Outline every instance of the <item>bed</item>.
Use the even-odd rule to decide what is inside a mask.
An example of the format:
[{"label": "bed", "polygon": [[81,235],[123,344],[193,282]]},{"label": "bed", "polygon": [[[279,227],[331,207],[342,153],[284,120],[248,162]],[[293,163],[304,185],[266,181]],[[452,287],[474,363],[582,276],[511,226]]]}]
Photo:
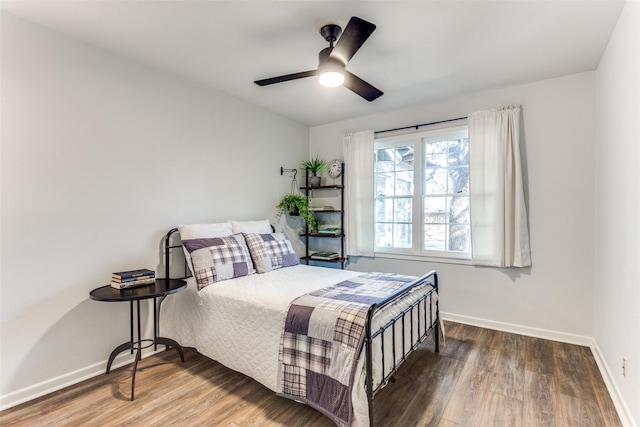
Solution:
[{"label": "bed", "polygon": [[[286,249],[278,253],[278,262],[261,260],[255,249],[250,252],[256,273],[235,275],[232,271],[217,273],[226,277],[205,287],[197,266],[204,262],[193,255],[198,252],[210,253],[202,249],[202,241],[220,240],[216,237],[193,238],[202,234],[203,226],[171,229],[164,238],[165,277],[187,278],[187,290],[168,297],[161,303],[160,324],[162,334],[256,380],[278,394],[312,406],[329,417],[339,426],[373,426],[373,411],[374,397],[408,356],[430,334],[435,342],[435,350],[439,351],[438,276],[433,270],[420,277],[378,273],[365,274],[358,272],[299,264],[287,238],[280,233],[232,233],[239,230],[264,231],[264,224],[257,228],[252,224],[248,227],[232,227],[231,232],[235,239],[249,245],[256,235],[268,243],[280,245]],[[300,340],[293,344],[293,350],[287,348],[293,320],[300,318],[293,308],[308,308],[306,302],[311,298],[325,304],[338,293],[352,305],[360,302],[359,292],[366,292],[366,307],[360,311],[363,322],[362,334],[348,350],[355,352],[352,359],[343,359],[336,342],[328,352],[334,358],[331,376],[339,365],[341,380],[338,392],[327,386],[337,382],[319,375],[311,378],[312,371],[302,369],[302,381],[308,381],[307,390],[322,389],[321,396],[301,396],[289,388],[291,373],[287,355],[299,352]],[[312,343],[318,340],[304,336],[306,364],[321,358]],[[309,330],[315,328],[309,319],[314,319],[326,311],[316,308],[305,315]],[[175,272],[176,259],[186,259],[186,267],[179,273]],[[354,295],[347,298],[343,295],[346,288],[354,288]],[[327,396],[334,400],[328,404],[317,401]],[[212,234],[226,234],[230,230],[226,228]],[[294,383],[299,385],[300,378],[296,377]],[[341,383],[349,385],[343,389]],[[195,271],[195,276],[187,277]]]}]

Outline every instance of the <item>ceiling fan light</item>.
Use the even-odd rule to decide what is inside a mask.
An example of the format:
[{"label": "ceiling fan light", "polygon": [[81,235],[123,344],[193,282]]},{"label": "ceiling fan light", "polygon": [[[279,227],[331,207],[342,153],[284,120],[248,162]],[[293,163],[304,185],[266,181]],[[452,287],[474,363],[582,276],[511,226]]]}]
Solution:
[{"label": "ceiling fan light", "polygon": [[335,71],[329,71],[322,73],[319,77],[319,83],[326,87],[336,87],[342,85],[344,81],[344,76],[341,72]]}]

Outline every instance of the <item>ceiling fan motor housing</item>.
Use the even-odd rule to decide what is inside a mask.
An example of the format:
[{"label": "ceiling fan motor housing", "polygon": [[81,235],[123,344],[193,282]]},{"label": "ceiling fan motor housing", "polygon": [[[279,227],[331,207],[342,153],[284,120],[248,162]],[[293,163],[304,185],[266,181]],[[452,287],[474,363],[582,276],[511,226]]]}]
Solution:
[{"label": "ceiling fan motor housing", "polygon": [[318,57],[318,70],[325,67],[338,68],[344,69],[347,66],[337,58],[333,57],[329,57],[334,47],[327,47],[320,51]]},{"label": "ceiling fan motor housing", "polygon": [[328,24],[321,27],[320,32],[321,36],[328,42],[333,46],[333,42],[335,42],[338,38],[342,32],[342,28],[338,25],[334,24]]},{"label": "ceiling fan motor housing", "polygon": [[342,33],[342,29],[339,25],[333,24],[328,24],[321,27],[320,32],[321,36],[328,42],[330,43],[330,46],[320,51],[318,57],[318,68],[320,72],[329,70],[327,69],[343,70],[347,65],[336,58],[331,58],[330,55],[333,49],[334,43]]}]

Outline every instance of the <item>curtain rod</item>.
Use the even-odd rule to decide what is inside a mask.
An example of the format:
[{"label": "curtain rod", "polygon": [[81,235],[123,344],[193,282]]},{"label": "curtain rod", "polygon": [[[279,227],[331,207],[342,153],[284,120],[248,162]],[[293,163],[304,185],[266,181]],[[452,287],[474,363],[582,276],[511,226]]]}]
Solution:
[{"label": "curtain rod", "polygon": [[429,123],[419,124],[411,126],[408,126],[391,129],[376,131],[373,133],[376,134],[389,132],[408,129],[415,128],[416,130],[420,127],[432,125],[449,122],[467,119],[467,116],[463,117],[439,121]]}]

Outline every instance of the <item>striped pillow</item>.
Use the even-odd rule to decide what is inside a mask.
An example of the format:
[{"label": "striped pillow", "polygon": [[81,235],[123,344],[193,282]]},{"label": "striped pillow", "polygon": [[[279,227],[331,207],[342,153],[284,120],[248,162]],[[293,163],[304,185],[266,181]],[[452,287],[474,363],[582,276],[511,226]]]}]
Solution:
[{"label": "striped pillow", "polygon": [[269,233],[265,234],[251,233],[243,233],[253,261],[258,273],[265,273],[280,268],[293,266],[299,264],[299,260],[292,247],[291,243],[286,235],[282,233]]},{"label": "striped pillow", "polygon": [[231,236],[182,240],[182,244],[190,256],[194,269],[193,273],[197,283],[198,290],[217,282],[256,273],[243,235],[239,233]]}]

